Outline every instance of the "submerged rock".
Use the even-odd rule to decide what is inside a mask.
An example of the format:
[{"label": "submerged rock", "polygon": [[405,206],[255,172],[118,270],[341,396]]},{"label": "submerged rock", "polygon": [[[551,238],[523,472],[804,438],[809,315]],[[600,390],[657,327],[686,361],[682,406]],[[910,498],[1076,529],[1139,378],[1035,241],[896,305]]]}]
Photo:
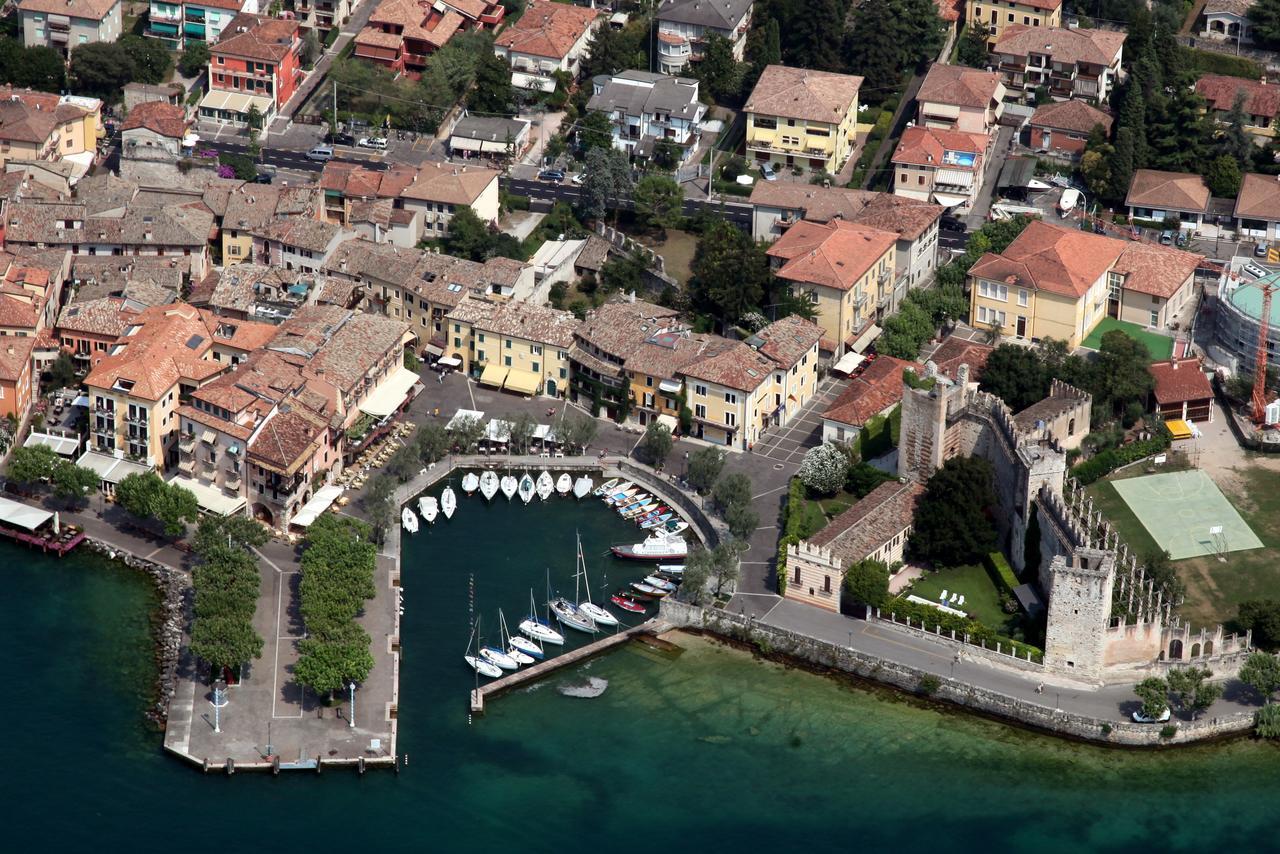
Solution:
[{"label": "submerged rock", "polygon": [[596,698],[603,694],[609,685],[608,680],[598,677],[591,676],[582,681],[571,683],[564,683],[558,686],[558,691],[565,696],[580,698]]}]

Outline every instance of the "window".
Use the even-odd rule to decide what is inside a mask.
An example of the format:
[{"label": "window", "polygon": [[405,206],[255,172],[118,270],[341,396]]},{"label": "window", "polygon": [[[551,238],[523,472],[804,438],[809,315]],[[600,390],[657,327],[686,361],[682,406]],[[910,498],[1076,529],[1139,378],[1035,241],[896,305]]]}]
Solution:
[{"label": "window", "polygon": [[707,386],[700,384],[694,384],[694,392],[696,396],[707,396]]},{"label": "window", "polygon": [[512,356],[504,356],[504,365],[508,367],[512,366]]},{"label": "window", "polygon": [[729,392],[725,392],[724,397],[725,402],[732,405],[737,405],[737,397],[735,393]]},{"label": "window", "polygon": [[1149,325],[1153,327],[1159,326],[1159,311],[1156,309],[1152,309],[1150,312],[1150,320]]},{"label": "window", "polygon": [[531,347],[531,353],[534,355],[542,355],[543,351],[542,345],[534,344]]},{"label": "window", "polygon": [[486,361],[485,355],[485,351],[479,350],[476,357],[481,363]]},{"label": "window", "polygon": [[695,418],[705,419],[707,414],[706,406],[702,404],[695,404],[694,411]]},{"label": "window", "polygon": [[559,368],[559,376],[561,380],[567,379],[567,368]]},{"label": "window", "polygon": [[736,427],[736,413],[730,411],[725,413],[725,425],[729,427]]},{"label": "window", "polygon": [[540,362],[531,362],[531,368],[533,372],[538,373],[540,372]]},{"label": "window", "polygon": [[512,340],[507,338],[504,342],[504,347],[509,350],[512,349]]},{"label": "window", "polygon": [[753,118],[753,125],[758,128],[765,129],[776,129],[777,125],[776,119],[772,117],[762,117],[758,116]]},{"label": "window", "polygon": [[86,44],[88,41],[87,35],[82,34],[78,36],[78,44]]},{"label": "window", "polygon": [[1028,291],[1024,289],[1019,289],[1018,306],[1026,307],[1029,303],[1029,295]]}]

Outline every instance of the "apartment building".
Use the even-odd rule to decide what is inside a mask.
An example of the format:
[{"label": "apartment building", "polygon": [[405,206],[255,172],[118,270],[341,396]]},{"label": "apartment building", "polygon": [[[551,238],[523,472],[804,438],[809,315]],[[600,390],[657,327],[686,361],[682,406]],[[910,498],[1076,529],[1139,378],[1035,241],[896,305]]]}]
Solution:
[{"label": "apartment building", "polygon": [[987,135],[995,130],[1004,111],[1005,87],[998,73],[965,67],[935,63],[929,68],[917,94],[917,123],[923,127]]},{"label": "apartment building", "polygon": [[599,75],[592,81],[593,93],[587,104],[588,110],[606,113],[612,124],[613,147],[626,152],[629,156],[652,159],[660,144],[677,146],[679,150],[678,163],[682,164],[689,159],[699,142],[702,122],[706,115],[706,106],[700,101],[698,81],[690,78],[672,77],[645,71],[628,70],[611,76]]},{"label": "apartment building", "polygon": [[769,426],[776,409],[773,405],[773,372],[776,364],[766,356],[744,342],[729,342],[712,354],[697,359],[682,369],[687,391],[688,405],[693,412],[694,438],[749,451]]},{"label": "apartment building", "polygon": [[342,242],[355,236],[352,232],[332,223],[301,217],[275,218],[263,226],[249,230],[253,243],[253,258],[257,263],[315,274],[323,269],[330,256]]},{"label": "apartment building", "polygon": [[16,4],[23,44],[28,47],[37,46],[49,47],[59,51],[65,55],[79,45],[102,42],[107,43],[115,42],[123,33],[121,0],[20,0]]},{"label": "apartment building", "polygon": [[824,330],[815,323],[793,314],[773,322],[746,339],[746,343],[768,358],[774,365],[771,389],[772,399],[766,401],[766,426],[785,426],[792,415],[798,414],[817,392],[820,342]]},{"label": "apartment building", "polygon": [[303,27],[325,33],[345,23],[358,6],[360,0],[282,0],[280,12],[290,14]]},{"label": "apartment building", "polygon": [[975,204],[983,183],[985,153],[990,146],[990,137],[983,134],[969,133],[916,126],[905,129],[893,156],[893,194],[935,203],[956,213],[967,213]]},{"label": "apartment building", "polygon": [[483,223],[496,223],[500,215],[499,184],[499,172],[493,169],[471,166],[455,166],[447,163],[425,162],[418,169],[412,182],[400,192],[404,210],[420,215],[421,231],[418,240],[443,237],[448,234],[449,224],[455,212],[462,206],[470,207]]},{"label": "apartment building", "polygon": [[221,247],[221,259],[224,266],[254,259],[254,232],[265,230],[273,222],[298,218],[310,220],[314,218],[319,207],[316,188],[311,186],[266,185],[243,183],[225,194],[219,207],[223,211],[218,231],[218,241]]},{"label": "apartment building", "polygon": [[589,312],[585,320],[574,332],[574,341],[569,354],[571,363],[570,394],[573,401],[581,403],[593,411],[616,419],[631,408],[631,382],[625,365],[632,354],[648,339],[663,331],[682,328],[677,311],[642,301],[624,300],[605,304]]},{"label": "apartment building", "polygon": [[241,13],[256,14],[259,10],[259,0],[202,0],[171,2],[163,0],[150,0],[146,35],[160,39],[169,50],[182,51],[190,44],[200,42],[212,44],[217,42],[228,25]]},{"label": "apartment building", "polygon": [[84,176],[92,164],[102,127],[101,120],[101,103],[98,99],[78,96],[62,96],[6,86],[0,87],[0,169],[10,160],[59,162],[68,160],[75,165],[72,177]]},{"label": "apartment building", "polygon": [[573,343],[573,333],[579,322],[572,313],[521,301],[506,300],[487,296],[467,296],[445,316],[448,343],[443,351],[461,363],[462,370],[485,385],[528,396],[541,394],[550,397],[564,396],[568,391],[570,365],[568,351]]},{"label": "apartment building", "polygon": [[1089,136],[1095,127],[1101,127],[1109,139],[1113,120],[1110,114],[1082,101],[1069,100],[1048,103],[1036,108],[1029,121],[1031,147],[1037,151],[1075,160],[1083,155]]},{"label": "apartment building", "polygon": [[855,147],[859,92],[863,77],[771,65],[765,68],[744,107],[746,114],[746,148],[749,157],[761,162],[772,161],[835,174],[840,172]]},{"label": "apartment building", "polygon": [[21,424],[31,409],[34,394],[38,393],[39,376],[34,366],[34,355],[37,345],[37,339],[33,337],[0,336],[0,417],[11,417]]},{"label": "apartment building", "polygon": [[1012,28],[1020,26],[1032,28],[1058,28],[1062,26],[1062,0],[976,0],[972,0],[966,12],[966,26],[970,28],[984,27],[988,34],[988,47],[993,50],[1000,36]]},{"label": "apartment building", "polygon": [[689,66],[702,60],[706,41],[713,35],[726,39],[730,44],[734,58],[741,63],[745,58],[745,50],[753,12],[753,0],[661,0],[656,10],[658,59],[660,72],[675,75],[688,72]]},{"label": "apartment building", "polygon": [[1206,100],[1209,114],[1220,124],[1226,124],[1238,98],[1243,97],[1243,108],[1246,118],[1245,129],[1259,141],[1264,144],[1274,138],[1276,117],[1280,114],[1280,85],[1266,80],[1265,75],[1261,81],[1215,74],[1204,74],[1195,83],[1195,92]]},{"label": "apartment building", "polygon": [[261,131],[265,133],[275,115],[294,94],[305,75],[301,62],[302,39],[298,21],[240,13],[226,26],[219,41],[210,48],[211,57],[208,67],[209,90],[200,102],[199,113],[202,120],[234,127],[247,127],[251,110],[256,109],[262,117]]},{"label": "apartment building", "polygon": [[555,72],[566,72],[575,80],[580,76],[582,59],[589,55],[591,37],[605,20],[600,10],[542,0],[531,0],[519,20],[505,28],[494,41],[495,54],[508,62],[512,69],[512,85],[519,89],[553,92],[556,86]]},{"label": "apartment building", "polygon": [[415,79],[421,75],[431,54],[447,43],[456,33],[472,29],[497,29],[504,19],[506,8],[499,3],[483,0],[456,0],[452,2],[420,0],[382,0],[372,12],[365,27],[356,35],[354,55]]},{"label": "apartment building", "polygon": [[1026,103],[1034,103],[1036,89],[1044,88],[1055,100],[1079,98],[1098,104],[1106,103],[1112,90],[1122,79],[1122,54],[1126,33],[1110,30],[1079,28],[1046,28],[1018,24],[1005,27],[993,46],[991,61],[1004,78],[1010,96]]}]

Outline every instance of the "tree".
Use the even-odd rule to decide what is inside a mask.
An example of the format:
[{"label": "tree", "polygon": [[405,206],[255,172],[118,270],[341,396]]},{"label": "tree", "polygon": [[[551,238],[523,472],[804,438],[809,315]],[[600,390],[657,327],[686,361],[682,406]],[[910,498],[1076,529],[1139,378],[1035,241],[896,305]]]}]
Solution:
[{"label": "tree", "polygon": [[477,66],[475,84],[468,96],[468,108],[471,112],[494,114],[505,114],[515,100],[511,80],[511,71],[507,62],[490,51],[480,61]]},{"label": "tree", "polygon": [[396,520],[396,510],[392,498],[397,485],[394,479],[386,474],[380,472],[371,478],[362,500],[370,523],[380,538]]},{"label": "tree", "polygon": [[679,167],[685,156],[685,150],[678,144],[671,140],[661,139],[655,143],[652,161],[658,168],[669,171],[673,171]]},{"label": "tree", "polygon": [[443,427],[436,424],[427,424],[419,428],[415,435],[414,444],[417,450],[419,461],[425,465],[437,462],[447,454],[451,445],[451,441],[447,432]]},{"label": "tree", "polygon": [[978,24],[966,29],[960,41],[957,57],[959,64],[974,68],[982,69],[988,65],[989,57],[987,46],[990,32],[984,25]]},{"label": "tree", "polygon": [[869,90],[868,99],[877,102],[881,101],[896,88],[903,73],[908,48],[899,42],[900,25],[891,0],[867,0],[853,12],[854,26],[845,39],[845,53],[850,66],[866,79],[863,86]]},{"label": "tree", "polygon": [[555,423],[554,431],[557,441],[564,447],[572,451],[583,452],[595,438],[598,428],[598,422],[593,418],[573,411],[565,410]]},{"label": "tree", "polygon": [[682,592],[706,591],[707,585],[713,586],[709,592],[718,597],[725,588],[737,582],[740,574],[739,559],[740,547],[737,543],[724,542],[709,550],[705,549],[691,551],[687,559]]},{"label": "tree", "polygon": [[1097,387],[1089,390],[1094,394],[1095,404],[1102,403],[1109,404],[1113,411],[1119,411],[1120,407],[1131,401],[1146,401],[1154,386],[1154,379],[1147,369],[1151,357],[1143,343],[1117,329],[1106,332],[1102,337],[1093,374],[1098,378]]},{"label": "tree", "polygon": [[746,540],[755,530],[759,525],[759,515],[750,503],[737,503],[727,508],[723,515],[730,532],[733,536],[741,540]]},{"label": "tree", "polygon": [[886,319],[883,324],[883,333],[877,343],[877,351],[882,354],[913,361],[918,358],[920,346],[935,334],[937,328],[932,317],[914,300],[908,299],[903,302],[899,312]]},{"label": "tree", "polygon": [[1248,8],[1248,16],[1252,24],[1251,31],[1253,41],[1259,46],[1270,49],[1280,49],[1280,0],[1259,0]]},{"label": "tree", "polygon": [[455,445],[461,453],[471,453],[474,449],[485,432],[485,426],[480,420],[472,416],[466,416],[456,420],[450,429]]},{"label": "tree", "polygon": [[752,485],[750,479],[744,472],[729,472],[724,474],[717,480],[713,489],[713,498],[717,505],[724,511],[737,504],[749,504],[752,496]]},{"label": "tree", "polygon": [[853,563],[846,571],[843,584],[843,593],[847,602],[864,604],[878,609],[889,597],[889,567],[881,560],[867,559]]},{"label": "tree", "polygon": [[587,154],[585,160],[585,174],[582,185],[580,206],[584,216],[602,220],[610,210],[617,212],[623,198],[627,196],[632,190],[631,169],[626,153],[610,148],[592,148]]},{"label": "tree", "polygon": [[133,34],[128,34],[120,37],[115,44],[132,64],[134,81],[150,84],[158,84],[164,82],[173,66],[173,61],[170,53],[158,39],[147,38]]},{"label": "tree", "polygon": [[1167,678],[1169,689],[1182,712],[1190,715],[1193,720],[1222,696],[1223,688],[1222,684],[1207,681],[1212,677],[1212,672],[1207,668],[1193,666],[1171,670]]},{"label": "tree", "polygon": [[266,543],[269,538],[268,530],[259,522],[246,516],[233,515],[225,517],[207,516],[201,518],[192,541],[192,548],[198,554],[207,554],[220,547],[237,548],[244,550],[260,547]]},{"label": "tree", "polygon": [[300,56],[302,64],[306,69],[312,69],[322,53],[322,47],[318,36],[314,27],[304,28],[304,33]]},{"label": "tree", "polygon": [[885,472],[868,463],[860,461],[849,464],[844,490],[859,499],[864,497],[882,483],[896,479],[894,475]]},{"label": "tree", "polygon": [[1254,644],[1267,649],[1274,649],[1280,645],[1280,601],[1269,599],[1257,599],[1240,602],[1237,621],[1241,629],[1252,632],[1252,640]]},{"label": "tree", "polygon": [[[370,652],[367,633],[354,623],[353,628],[360,631],[336,641],[313,637],[304,638],[298,645],[300,656],[294,667],[293,675],[296,681],[318,693],[331,695],[346,688],[350,682],[364,682],[374,665]],[[364,639],[360,637],[359,633],[365,633]]]},{"label": "tree", "polygon": [[803,4],[797,3],[791,11],[795,17],[779,15],[780,21],[787,24],[784,54],[786,64],[796,67],[842,72],[846,67],[841,58],[841,34],[844,30],[841,9],[836,0],[812,0]]},{"label": "tree", "polygon": [[627,26],[616,30],[609,26],[599,27],[592,36],[582,63],[582,78],[587,81],[599,74],[612,74],[629,69],[647,68],[646,48],[650,33],[648,19],[637,16]]},{"label": "tree", "polygon": [[250,623],[232,616],[215,616],[193,620],[190,648],[195,655],[209,664],[216,674],[224,668],[234,668],[261,656],[264,641]]},{"label": "tree", "polygon": [[1240,165],[1236,158],[1229,154],[1221,154],[1211,161],[1205,174],[1205,179],[1213,195],[1228,198],[1234,198],[1239,192],[1242,179]]},{"label": "tree", "polygon": [[634,209],[638,218],[652,228],[664,230],[678,226],[683,218],[683,189],[671,178],[660,175],[647,175],[636,184],[633,194]]},{"label": "tree", "polygon": [[470,206],[459,206],[450,221],[448,234],[444,239],[444,248],[449,254],[474,261],[485,261],[490,244],[490,239],[487,227]]},{"label": "tree", "polygon": [[914,515],[914,529],[909,542],[913,554],[918,558],[943,566],[956,566],[979,562],[996,547],[996,532],[987,511],[995,504],[992,464],[980,457],[958,457],[949,460],[931,476]]},{"label": "tree", "polygon": [[[0,37],[0,78],[16,87],[26,87],[45,92],[60,92],[66,88],[66,66],[60,53],[52,48],[40,46],[23,47],[17,38]],[[9,20],[17,20],[18,15],[11,15]]]},{"label": "tree", "polygon": [[60,352],[57,358],[48,369],[46,376],[49,387],[54,388],[64,388],[69,387],[76,383],[78,377],[74,361],[66,352]]},{"label": "tree", "polygon": [[522,411],[503,419],[508,422],[510,431],[510,445],[513,452],[523,454],[528,452],[534,434],[538,426],[535,418],[528,412]]},{"label": "tree", "polygon": [[1224,121],[1225,127],[1219,142],[1219,147],[1222,153],[1233,158],[1239,167],[1246,168],[1251,164],[1257,149],[1246,127],[1251,121],[1245,109],[1246,95],[1245,91],[1239,91]]},{"label": "tree", "polygon": [[577,131],[579,152],[584,157],[595,148],[607,151],[613,148],[613,124],[607,113],[596,110],[591,110],[579,121]]},{"label": "tree", "polygon": [[7,470],[9,480],[28,485],[51,479],[59,465],[64,461],[51,449],[43,444],[29,447],[18,447],[13,450]]},{"label": "tree", "polygon": [[210,52],[206,42],[192,40],[187,42],[178,64],[179,71],[185,77],[192,78],[197,77],[206,70],[210,59]]},{"label": "tree", "polygon": [[199,506],[194,494],[189,490],[176,484],[166,484],[154,471],[141,474],[132,474],[125,477],[116,487],[116,497],[119,504],[128,512],[141,519],[155,519],[161,522],[166,536],[178,538],[186,531],[185,522],[195,522],[199,515]]},{"label": "tree", "polygon": [[705,549],[699,549],[689,554],[686,559],[682,582],[679,592],[680,597],[696,604],[703,604],[708,601],[709,595],[708,586],[712,576],[713,560],[711,553]]},{"label": "tree", "polygon": [[721,449],[712,445],[698,449],[689,455],[688,468],[685,479],[698,493],[704,495],[711,490],[723,470],[727,454]]},{"label": "tree", "polygon": [[1280,689],[1280,660],[1275,655],[1261,651],[1251,653],[1239,670],[1238,678],[1256,692],[1264,704],[1269,703],[1273,694]]},{"label": "tree", "polygon": [[798,477],[811,492],[821,495],[834,495],[844,486],[848,469],[848,458],[844,452],[834,444],[826,443],[808,449],[798,469]]},{"label": "tree", "polygon": [[699,238],[690,270],[692,275],[689,285],[692,300],[697,307],[729,325],[760,304],[771,274],[763,248],[744,231],[720,218]]},{"label": "tree", "polygon": [[1185,586],[1174,568],[1171,555],[1167,550],[1157,548],[1143,554],[1140,561],[1146,578],[1154,583],[1155,589],[1163,592],[1164,601],[1179,603],[1185,598]]},{"label": "tree", "polygon": [[1168,702],[1169,687],[1165,680],[1155,677],[1150,677],[1135,685],[1134,691],[1142,702],[1141,714],[1151,720],[1158,720],[1169,707]]},{"label": "tree", "polygon": [[654,420],[647,427],[645,432],[635,449],[642,460],[661,470],[671,450],[673,443],[670,429]]},{"label": "tree", "polygon": [[1105,142],[1098,145],[1088,147],[1081,159],[1081,172],[1088,189],[1098,198],[1111,198],[1113,185],[1112,170],[1112,162],[1116,154],[1115,146]]},{"label": "tree", "polygon": [[99,487],[100,479],[98,473],[91,469],[79,466],[67,461],[61,461],[54,471],[52,477],[53,491],[56,496],[69,500],[80,500]]},{"label": "tree", "polygon": [[1002,344],[991,351],[981,376],[981,388],[1001,398],[1013,411],[1017,412],[1043,399],[1049,391],[1050,379],[1041,361],[1025,347],[1012,344]]},{"label": "tree", "polygon": [[70,59],[70,76],[76,91],[102,98],[113,102],[118,99],[123,86],[134,79],[134,64],[120,43],[92,42],[87,44],[79,45],[72,49]]},{"label": "tree", "polygon": [[745,67],[734,58],[732,43],[728,39],[712,32],[706,37],[702,46],[704,58],[694,66],[694,74],[711,97],[717,102],[736,101],[741,92]]}]

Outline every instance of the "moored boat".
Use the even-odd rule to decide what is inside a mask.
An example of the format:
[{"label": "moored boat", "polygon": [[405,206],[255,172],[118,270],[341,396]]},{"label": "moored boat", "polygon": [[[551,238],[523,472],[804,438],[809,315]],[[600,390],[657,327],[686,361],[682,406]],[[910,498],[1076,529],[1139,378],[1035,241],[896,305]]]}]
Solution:
[{"label": "moored boat", "polygon": [[620,513],[624,519],[633,520],[637,521],[658,509],[659,505],[656,502],[648,501],[641,504],[635,505],[629,509]]},{"label": "moored boat", "polygon": [[495,665],[481,658],[470,655],[464,655],[464,661],[479,674],[491,678],[501,678],[502,674],[502,670]]},{"label": "moored boat", "polygon": [[554,489],[554,482],[551,476],[547,471],[543,471],[539,475],[535,483],[535,490],[537,495],[540,499],[545,501],[552,493]]},{"label": "moored boat", "polygon": [[598,629],[593,620],[572,603],[562,597],[557,597],[548,603],[551,611],[561,625],[588,633],[596,633]]},{"label": "moored boat", "polygon": [[556,480],[555,485],[555,489],[558,494],[563,496],[568,495],[573,488],[573,481],[571,477],[568,473],[562,473]]},{"label": "moored boat", "polygon": [[576,499],[581,499],[592,491],[593,480],[585,475],[581,475],[573,484],[573,493]]},{"label": "moored boat", "polygon": [[500,486],[501,491],[508,500],[512,499],[516,494],[518,487],[518,482],[515,477],[508,474],[501,477]]},{"label": "moored boat", "polygon": [[665,531],[668,536],[678,536],[688,529],[689,525],[687,521],[673,519],[666,524]]},{"label": "moored boat", "polygon": [[622,592],[611,595],[610,600],[615,606],[632,613],[643,613],[646,609],[645,605],[633,598]]},{"label": "moored boat", "polygon": [[630,586],[636,591],[651,598],[660,598],[667,595],[667,591],[663,590],[641,582],[632,582]]},{"label": "moored boat", "polygon": [[514,670],[518,669],[519,665],[517,661],[505,652],[495,647],[481,647],[478,652],[479,656],[488,662],[504,670]]},{"label": "moored boat", "polygon": [[[590,596],[589,583],[586,572],[585,559],[582,550],[580,536],[577,542],[577,564],[576,571],[581,577],[583,585],[584,599],[579,600],[577,606],[579,611],[597,625],[614,626],[618,625],[618,619],[606,609],[593,603]],[[575,599],[577,591],[577,581],[575,577]]]},{"label": "moored boat", "polygon": [[672,537],[659,533],[653,533],[641,543],[630,545],[616,545],[611,547],[611,551],[615,556],[626,559],[647,560],[667,560],[683,558],[687,555],[688,551],[687,543],[679,537]]},{"label": "moored boat", "polygon": [[457,500],[456,495],[452,487],[447,485],[440,496],[440,509],[446,519],[450,519],[455,511],[457,506]]},{"label": "moored boat", "polygon": [[532,589],[530,589],[530,603],[531,607],[529,616],[519,623],[518,628],[522,634],[541,644],[563,645],[564,639],[563,635],[551,628],[549,624],[537,616]]},{"label": "moored boat", "polygon": [[622,502],[626,502],[627,499],[635,495],[639,492],[638,488],[629,485],[624,488],[619,489],[611,494],[606,494],[603,501],[608,505],[613,506],[617,506]]},{"label": "moored boat", "polygon": [[[501,649],[519,665],[529,665],[535,663],[535,657],[525,651],[522,645],[514,643],[515,638],[509,634],[503,611],[499,609],[499,616]],[[540,653],[536,658],[543,658]],[[527,639],[521,638],[521,640],[527,642]]]},{"label": "moored boat", "polygon": [[532,477],[526,472],[519,481],[517,491],[518,494],[523,503],[528,504],[532,499],[536,491],[535,483]]},{"label": "moored boat", "polygon": [[673,582],[654,575],[647,575],[641,582],[645,584],[670,593],[675,592],[677,585]]},{"label": "moored boat", "polygon": [[419,498],[418,504],[420,513],[422,517],[428,524],[432,524],[437,517],[439,510],[437,499],[431,496],[424,496]]},{"label": "moored boat", "polygon": [[469,472],[463,476],[461,483],[461,487],[465,493],[469,495],[474,493],[479,487],[479,477],[473,472]]},{"label": "moored boat", "polygon": [[402,511],[402,525],[405,530],[412,534],[419,530],[419,524],[418,519],[411,508],[405,506]]},{"label": "moored boat", "polygon": [[615,478],[607,481],[592,491],[592,494],[596,497],[603,497],[620,484],[620,479]]},{"label": "moored boat", "polygon": [[673,518],[674,514],[670,512],[666,512],[656,517],[650,518],[641,522],[640,527],[647,530],[661,526]]},{"label": "moored boat", "polygon": [[660,564],[658,567],[658,571],[673,576],[682,576],[685,570],[685,564]]},{"label": "moored boat", "polygon": [[509,639],[510,646],[535,659],[540,660],[545,658],[545,652],[540,645],[530,638],[519,635],[512,635]]},{"label": "moored boat", "polygon": [[492,500],[499,490],[499,477],[494,471],[484,471],[479,478],[479,486],[482,496],[487,500]]}]

